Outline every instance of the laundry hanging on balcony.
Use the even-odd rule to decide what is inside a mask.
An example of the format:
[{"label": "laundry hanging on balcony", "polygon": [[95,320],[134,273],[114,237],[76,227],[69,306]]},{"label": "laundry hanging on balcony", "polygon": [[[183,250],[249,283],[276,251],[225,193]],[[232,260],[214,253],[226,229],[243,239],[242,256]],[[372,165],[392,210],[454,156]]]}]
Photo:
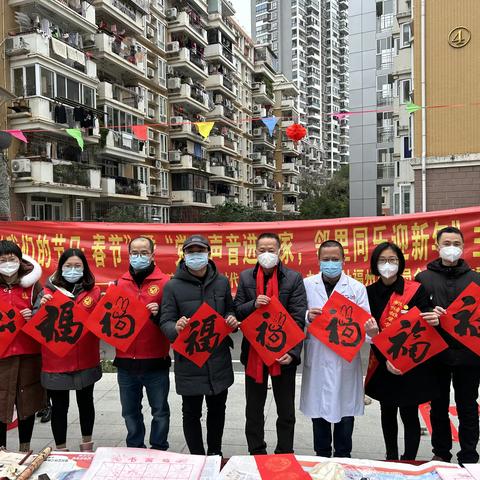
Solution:
[{"label": "laundry hanging on balcony", "polygon": [[272,117],[265,117],[261,118],[261,120],[267,128],[271,137],[273,137],[273,133],[276,125],[278,121],[278,118],[274,116],[270,116]]}]

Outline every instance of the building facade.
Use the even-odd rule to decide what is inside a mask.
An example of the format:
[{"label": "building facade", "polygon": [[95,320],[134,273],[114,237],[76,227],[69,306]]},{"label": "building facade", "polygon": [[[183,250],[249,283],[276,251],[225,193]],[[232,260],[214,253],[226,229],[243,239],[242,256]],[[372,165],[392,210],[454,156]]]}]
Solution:
[{"label": "building facade", "polygon": [[[284,170],[277,154],[277,138],[268,136],[266,126],[251,120],[281,110],[297,103],[298,91],[275,72],[276,57],[269,48],[256,48],[248,35],[235,23],[233,8],[228,0],[50,0],[9,0],[3,2],[5,30],[1,32],[4,51],[3,61],[5,74],[1,84],[17,97],[9,105],[5,128],[22,130],[29,141],[25,145],[15,142],[9,153],[12,171],[12,218],[47,220],[104,220],[114,208],[129,206],[136,216],[151,221],[197,221],[204,211],[229,201],[273,212],[297,213],[298,209],[297,191],[288,192],[296,173]],[[206,140],[200,135],[195,122],[215,121],[214,129]],[[84,143],[82,151],[66,129],[81,129]],[[297,156],[297,147],[284,155],[290,165]],[[139,136],[135,126],[146,128],[146,137]]]}]

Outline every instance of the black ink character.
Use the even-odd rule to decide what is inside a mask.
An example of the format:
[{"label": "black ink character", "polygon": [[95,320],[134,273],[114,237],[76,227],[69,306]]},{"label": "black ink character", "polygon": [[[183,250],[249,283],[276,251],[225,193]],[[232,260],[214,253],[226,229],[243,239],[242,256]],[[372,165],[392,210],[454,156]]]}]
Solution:
[{"label": "black ink character", "polygon": [[110,302],[105,302],[105,307],[107,311],[100,322],[102,326],[102,333],[109,337],[114,337],[120,339],[128,338],[134,333],[135,327],[135,321],[133,317],[127,313],[129,302],[129,298],[118,297],[114,305]]}]

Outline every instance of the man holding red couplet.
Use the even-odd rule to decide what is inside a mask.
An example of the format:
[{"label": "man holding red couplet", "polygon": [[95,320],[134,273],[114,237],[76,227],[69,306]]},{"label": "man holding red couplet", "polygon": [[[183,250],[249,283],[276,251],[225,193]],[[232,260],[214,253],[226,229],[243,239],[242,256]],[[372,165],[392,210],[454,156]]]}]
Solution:
[{"label": "man holding red couplet", "polygon": [[480,274],[472,270],[462,257],[464,242],[462,231],[454,227],[447,227],[440,230],[437,235],[437,248],[439,252],[439,258],[429,263],[426,270],[417,275],[416,280],[423,285],[435,307],[434,311],[440,315],[440,323],[439,332],[450,347],[438,355],[440,396],[431,402],[430,416],[432,428],[432,446],[435,460],[450,461],[452,444],[451,425],[449,415],[450,393],[450,385],[453,381],[459,424],[459,441],[461,449],[457,455],[458,463],[477,463],[479,459],[477,448],[479,437],[479,418],[477,401],[480,379],[480,357],[447,333],[441,328],[442,317],[456,298],[473,282],[480,285]]},{"label": "man holding red couplet", "polygon": [[[335,457],[350,457],[352,448],[352,436],[355,416],[364,414],[364,394],[361,362],[359,352],[350,363],[344,359],[309,333],[305,342],[305,350],[300,409],[306,416],[312,418],[313,425],[314,447],[317,456],[332,457],[332,423],[333,425],[333,452]],[[336,291],[368,312],[370,312],[366,289],[364,285],[343,273],[344,251],[340,242],[329,240],[322,243],[319,248],[320,273],[305,279],[305,285],[308,301],[307,323],[311,323],[321,312],[331,294]],[[379,332],[375,319],[371,318],[364,324],[367,335],[372,336]]]},{"label": "man holding red couplet", "polygon": [[[245,384],[246,388],[246,422],[245,431],[250,455],[266,454],[267,446],[264,439],[264,409],[267,392],[268,374],[272,376],[272,387],[278,415],[277,424],[277,445],[274,453],[293,453],[295,414],[295,380],[296,368],[300,363],[302,342],[282,356],[272,366],[267,367],[245,338],[242,342],[241,362],[246,366]],[[259,307],[270,303],[272,296],[276,296],[301,329],[304,329],[307,302],[302,276],[298,273],[284,266],[279,259],[281,243],[277,233],[263,233],[258,237],[256,246],[257,262],[256,266],[241,273],[237,293],[234,303],[238,321],[244,320]]]}]

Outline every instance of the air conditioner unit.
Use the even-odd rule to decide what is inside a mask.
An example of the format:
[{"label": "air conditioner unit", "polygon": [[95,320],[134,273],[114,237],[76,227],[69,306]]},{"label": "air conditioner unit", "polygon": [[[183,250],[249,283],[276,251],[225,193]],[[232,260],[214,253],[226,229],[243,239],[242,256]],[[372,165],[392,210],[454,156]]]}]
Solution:
[{"label": "air conditioner unit", "polygon": [[253,135],[256,136],[261,136],[262,134],[262,128],[256,128],[254,129],[253,130]]},{"label": "air conditioner unit", "polygon": [[156,187],[156,185],[152,184],[149,187],[149,193],[151,194],[155,194],[157,190]]},{"label": "air conditioner unit", "polygon": [[148,111],[148,117],[151,118],[155,118],[155,109],[153,108],[149,108]]},{"label": "air conditioner unit", "polygon": [[178,12],[177,8],[167,8],[165,12],[166,18],[169,20],[173,20],[177,18]]},{"label": "air conditioner unit", "polygon": [[155,32],[153,28],[151,27],[147,27],[147,33],[146,35],[148,39],[150,39],[154,38],[155,34]]},{"label": "air conditioner unit", "polygon": [[259,90],[261,85],[262,84],[258,82],[254,82],[253,84],[252,82],[252,90]]},{"label": "air conditioner unit", "polygon": [[170,76],[174,75],[174,67],[170,65],[168,65],[167,68],[167,75]]},{"label": "air conditioner unit", "polygon": [[11,167],[13,172],[16,173],[20,173],[31,172],[31,164],[30,159],[24,158],[20,158],[22,159],[16,159],[12,160]]},{"label": "air conditioner unit", "polygon": [[21,36],[14,37],[5,39],[5,54],[8,56],[26,55],[25,54],[29,53],[29,45]]},{"label": "air conditioner unit", "polygon": [[156,147],[154,146],[150,146],[149,149],[149,156],[154,157],[156,156]]},{"label": "air conditioner unit", "polygon": [[177,77],[173,78],[169,78],[167,82],[168,89],[171,90],[177,90],[181,88],[181,78]]},{"label": "air conditioner unit", "polygon": [[230,100],[226,99],[225,102],[225,106],[230,108],[231,106],[232,108],[232,102]]},{"label": "air conditioner unit", "polygon": [[261,152],[255,152],[250,154],[250,158],[253,160],[261,160],[262,154]]},{"label": "air conditioner unit", "polygon": [[[159,170],[163,169],[162,168],[162,162],[160,160],[156,160],[155,163],[155,168]],[[163,152],[162,155],[163,157]]]},{"label": "air conditioner unit", "polygon": [[167,50],[166,48],[167,53],[174,53],[179,52],[180,48],[180,45],[178,41],[173,41],[175,42],[168,42],[167,45]]},{"label": "air conditioner unit", "polygon": [[128,133],[122,133],[122,146],[128,148],[132,149],[133,135],[129,133]]},{"label": "air conditioner unit", "polygon": [[[164,161],[168,161],[168,153],[166,152],[161,152],[161,156],[160,154],[162,160]],[[159,162],[160,167],[161,166],[161,162]],[[160,168],[159,166],[158,168]]]},{"label": "air conditioner unit", "polygon": [[154,94],[152,92],[148,91],[147,98],[149,102],[153,102],[155,101],[154,96]]},{"label": "air conditioner unit", "polygon": [[262,185],[263,183],[263,179],[260,177],[255,177],[254,182],[255,185]]},{"label": "air conditioner unit", "polygon": [[183,117],[181,116],[175,116],[170,118],[170,123],[171,125],[182,124],[183,122]]},{"label": "air conditioner unit", "polygon": [[188,85],[193,86],[193,82],[194,83],[192,78],[191,77],[187,77],[184,79],[184,83],[186,83]]},{"label": "air conditioner unit", "polygon": [[215,97],[215,101],[214,99],[215,104],[222,104],[223,100],[223,96],[220,94],[216,94]]},{"label": "air conditioner unit", "polygon": [[155,70],[151,67],[148,67],[147,70],[147,77],[151,79],[154,78],[155,74]]},{"label": "air conditioner unit", "polygon": [[253,113],[256,114],[260,114],[262,108],[261,105],[257,104],[253,106]]},{"label": "air conditioner unit", "polygon": [[181,152],[176,151],[173,151],[169,152],[169,162],[172,163],[180,163],[181,161]]}]

